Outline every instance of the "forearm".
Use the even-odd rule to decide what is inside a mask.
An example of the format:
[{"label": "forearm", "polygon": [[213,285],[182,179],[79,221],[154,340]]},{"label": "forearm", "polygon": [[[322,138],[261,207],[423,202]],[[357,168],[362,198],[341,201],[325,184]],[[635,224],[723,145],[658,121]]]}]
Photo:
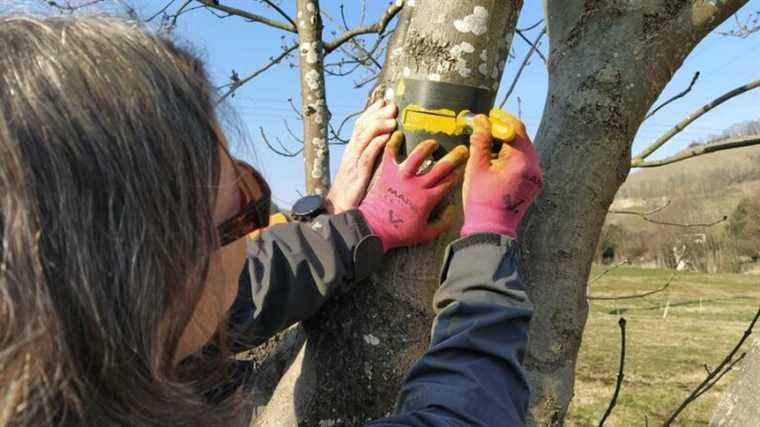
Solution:
[{"label": "forearm", "polygon": [[257,345],[283,329],[314,314],[322,305],[324,301],[342,287],[368,276],[380,265],[381,253],[377,254],[368,262],[362,259],[362,251],[372,250],[370,242],[373,238],[359,211],[349,211],[338,215],[322,215],[308,223],[295,222],[275,225],[259,234],[249,245],[249,259],[240,280],[239,293],[230,313],[231,334],[239,347],[251,347]]},{"label": "forearm", "polygon": [[370,425],[379,426],[400,424],[405,426],[444,425],[491,426],[496,425],[519,425],[525,421],[529,394],[526,378],[521,364],[526,348],[528,326],[532,313],[532,307],[525,293],[516,268],[513,244],[507,237],[491,234],[479,234],[457,241],[449,248],[443,270],[441,287],[435,296],[434,304],[437,314],[434,324],[430,347],[426,353],[411,369],[401,388],[398,406],[393,416]]}]

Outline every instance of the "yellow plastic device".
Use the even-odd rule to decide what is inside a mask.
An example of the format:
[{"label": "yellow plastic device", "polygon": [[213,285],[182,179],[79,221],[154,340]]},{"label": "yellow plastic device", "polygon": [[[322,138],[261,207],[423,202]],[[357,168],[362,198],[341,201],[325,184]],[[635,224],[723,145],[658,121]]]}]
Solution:
[{"label": "yellow plastic device", "polygon": [[[447,135],[455,136],[465,134],[471,134],[473,130],[473,121],[475,114],[468,110],[463,110],[457,114],[453,110],[443,109],[430,110],[416,105],[408,105],[402,113],[402,123],[405,128],[411,131],[424,131],[430,133],[443,133]],[[489,114],[489,119],[491,123],[491,132],[493,137],[501,141],[510,142],[515,138],[515,131],[512,126],[498,119],[494,113],[498,109],[494,108]]]}]

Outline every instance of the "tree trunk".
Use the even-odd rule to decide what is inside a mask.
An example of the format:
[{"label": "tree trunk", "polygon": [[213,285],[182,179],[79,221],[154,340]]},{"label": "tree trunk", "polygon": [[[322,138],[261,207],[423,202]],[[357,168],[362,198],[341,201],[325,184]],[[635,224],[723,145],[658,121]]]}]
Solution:
[{"label": "tree trunk", "polygon": [[594,251],[605,216],[616,192],[628,174],[631,160],[630,150],[634,136],[646,113],[686,56],[707,33],[742,6],[747,1],[696,1],[603,2],[583,0],[545,1],[551,51],[548,62],[549,88],[542,121],[535,140],[545,172],[545,187],[521,226],[523,270],[536,311],[530,330],[529,350],[526,359],[532,387],[531,422],[538,425],[561,425],[573,394],[575,364],[587,315],[586,286]]},{"label": "tree trunk", "polygon": [[330,185],[329,156],[327,126],[329,119],[329,113],[326,107],[325,82],[323,65],[324,61],[324,48],[322,36],[323,28],[318,0],[297,0],[298,29],[302,107],[304,155],[306,190],[308,194],[327,194]]},{"label": "tree trunk", "polygon": [[710,426],[733,427],[740,427],[754,425],[760,420],[760,339],[756,339],[753,343],[751,348],[741,363],[741,367],[736,380],[724,393],[716,409],[710,422]]},{"label": "tree trunk", "polygon": [[[336,297],[323,308],[317,316],[304,324],[308,338],[301,353],[285,374],[268,405],[260,413],[255,422],[257,426],[318,425],[360,425],[369,420],[382,417],[391,411],[402,379],[412,364],[427,348],[433,316],[432,297],[438,285],[438,272],[446,244],[457,236],[453,232],[426,247],[397,250],[387,256],[384,270],[365,283],[356,284],[350,292]],[[400,17],[399,26],[390,43],[383,76],[374,94],[393,95],[388,89],[401,77],[428,78],[432,73],[443,82],[488,88],[495,93],[498,85],[522,0],[466,0],[442,3],[438,0],[407,1]],[[452,203],[461,203],[459,194],[451,197]]]}]

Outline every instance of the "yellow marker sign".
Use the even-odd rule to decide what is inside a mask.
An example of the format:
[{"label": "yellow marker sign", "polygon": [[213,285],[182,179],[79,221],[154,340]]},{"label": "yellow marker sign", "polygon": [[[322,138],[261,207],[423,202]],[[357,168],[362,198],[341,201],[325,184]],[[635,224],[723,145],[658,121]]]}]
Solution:
[{"label": "yellow marker sign", "polygon": [[[463,110],[458,114],[451,110],[447,109],[428,109],[415,105],[409,105],[402,111],[402,123],[405,128],[411,131],[424,131],[430,133],[442,133],[451,136],[456,136],[472,133],[474,114],[468,110]],[[515,136],[515,132],[512,126],[494,117],[494,109],[491,113],[489,119],[491,123],[491,132],[494,138],[507,142],[513,140]]]}]

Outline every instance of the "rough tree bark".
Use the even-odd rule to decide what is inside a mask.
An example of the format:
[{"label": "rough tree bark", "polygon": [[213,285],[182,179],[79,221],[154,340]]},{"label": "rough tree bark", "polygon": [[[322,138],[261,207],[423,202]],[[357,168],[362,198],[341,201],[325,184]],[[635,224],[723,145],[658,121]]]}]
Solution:
[{"label": "rough tree bark", "polygon": [[719,426],[723,427],[734,426],[738,427],[755,425],[760,418],[760,340],[755,340],[741,364],[737,379],[724,393],[716,409],[710,422],[710,426]]},{"label": "rough tree bark", "polygon": [[521,227],[523,266],[537,312],[531,324],[529,349],[526,360],[532,385],[531,422],[538,425],[561,425],[573,394],[575,364],[587,315],[586,285],[594,252],[604,218],[616,192],[629,172],[632,141],[649,108],[687,55],[700,40],[746,2],[738,0],[717,1],[699,0],[657,0],[642,2],[569,0],[565,1],[545,1],[546,17],[550,39],[549,88],[542,121],[535,140],[545,172],[545,187]]},{"label": "rough tree bark", "polygon": [[306,190],[308,194],[327,194],[330,184],[328,137],[327,126],[330,118],[326,105],[324,68],[324,48],[322,36],[323,28],[318,0],[297,0],[297,15],[300,67],[303,129],[304,159]]},{"label": "rough tree bark", "polygon": [[[423,248],[402,249],[387,255],[384,270],[365,283],[355,285],[353,290],[334,299],[313,319],[305,323],[307,338],[305,345],[284,376],[266,407],[261,410],[254,424],[260,426],[305,425],[360,425],[366,421],[384,416],[391,410],[402,379],[409,367],[426,350],[433,316],[431,302],[438,283],[438,271],[446,244],[457,236],[452,233]],[[522,0],[465,0],[443,4],[437,0],[407,0],[399,20],[399,25],[390,43],[383,76],[373,94],[393,96],[389,89],[401,77],[430,78],[446,82],[490,88],[496,94]],[[455,194],[449,203],[458,203],[461,197]]]}]

